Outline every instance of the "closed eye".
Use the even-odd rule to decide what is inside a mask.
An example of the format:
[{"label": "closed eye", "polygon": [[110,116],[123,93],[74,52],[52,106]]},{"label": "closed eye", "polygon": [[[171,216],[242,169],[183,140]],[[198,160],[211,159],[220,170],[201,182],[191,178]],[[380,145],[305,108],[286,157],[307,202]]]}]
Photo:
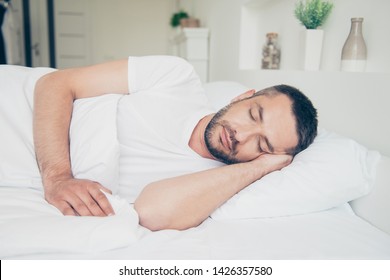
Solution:
[{"label": "closed eye", "polygon": [[[249,117],[250,117],[252,121],[256,121],[256,116],[253,112],[254,108],[253,107],[249,109]],[[256,108],[255,110],[257,111]]]},{"label": "closed eye", "polygon": [[263,154],[267,154],[271,152],[268,150],[268,146],[267,145],[265,151],[262,147],[262,143],[264,143],[264,138],[260,136],[258,139],[258,149],[259,153]]},{"label": "closed eye", "polygon": [[258,151],[260,154],[264,154],[265,153],[263,149],[262,150],[261,145],[259,142],[258,147]]},{"label": "closed eye", "polygon": [[250,108],[248,112],[249,114],[250,119],[254,121],[256,121],[254,116],[252,112],[252,108]]},{"label": "closed eye", "polygon": [[273,147],[269,147],[269,146],[266,140],[263,140],[267,143],[266,146],[267,144],[266,150],[262,149],[261,141],[261,137],[259,140],[258,147],[258,149],[259,153],[264,154],[272,154],[273,152]]}]

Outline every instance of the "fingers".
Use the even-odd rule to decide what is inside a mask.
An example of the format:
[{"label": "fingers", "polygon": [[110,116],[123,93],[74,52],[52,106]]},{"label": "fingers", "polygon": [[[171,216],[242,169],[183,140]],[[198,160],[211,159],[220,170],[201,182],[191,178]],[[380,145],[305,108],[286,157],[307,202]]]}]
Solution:
[{"label": "fingers", "polygon": [[100,184],[100,189],[105,192],[108,193],[112,194],[112,191],[109,189],[101,185]]},{"label": "fingers", "polygon": [[281,168],[282,168],[288,165],[292,162],[293,157],[290,155],[280,155],[280,162]]},{"label": "fingers", "polygon": [[292,160],[292,156],[290,155],[273,155],[273,163],[275,166],[276,170],[279,170],[285,167],[290,164]]},{"label": "fingers", "polygon": [[262,172],[262,176],[263,176],[271,172],[278,170],[280,170],[285,167],[291,163],[293,158],[291,155],[287,155],[283,154],[282,155],[268,154],[264,154],[256,159],[255,162],[257,163],[258,167]]},{"label": "fingers", "polygon": [[92,198],[89,194],[83,194],[83,193],[78,196],[71,196],[73,197],[68,199],[68,203],[69,203],[76,213],[77,215],[82,216],[104,216],[102,210],[101,212],[100,208]]},{"label": "fingers", "polygon": [[240,100],[247,98],[253,95],[253,93],[254,95],[256,91],[255,89],[251,89],[243,93],[231,100],[231,103],[233,103]]},{"label": "fingers", "polygon": [[66,181],[57,182],[54,186],[50,186],[49,190],[45,189],[45,197],[47,201],[56,207],[65,215],[96,216],[104,216],[113,215],[114,211],[107,198],[102,191],[103,190],[108,193],[112,193],[110,190],[100,185],[99,183],[87,180],[75,179],[64,180]]},{"label": "fingers", "polygon": [[85,192],[80,192],[74,199],[71,203],[74,210],[81,216],[106,216],[113,215],[114,211],[106,196],[102,193],[101,189],[103,189],[107,192],[111,193],[111,191],[105,188],[98,183],[89,181],[86,184]]},{"label": "fingers", "polygon": [[106,192],[112,193],[111,191],[105,188],[100,185],[100,188],[96,189],[96,188],[90,191],[91,196],[96,204],[91,204],[89,208],[92,213],[96,216],[109,216],[115,214],[113,209],[111,205],[106,196],[102,191],[103,188]]},{"label": "fingers", "polygon": [[48,202],[50,203],[61,211],[63,215],[68,216],[76,216],[77,214],[74,210],[67,202],[63,201],[56,202],[56,201],[54,202]]}]

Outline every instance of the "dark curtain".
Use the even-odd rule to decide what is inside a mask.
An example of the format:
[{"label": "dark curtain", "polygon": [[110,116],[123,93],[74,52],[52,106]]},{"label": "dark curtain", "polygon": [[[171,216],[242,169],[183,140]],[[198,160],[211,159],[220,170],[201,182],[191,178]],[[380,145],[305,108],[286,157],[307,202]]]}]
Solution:
[{"label": "dark curtain", "polygon": [[[1,28],[0,29],[0,64],[6,64],[6,55],[5,51],[4,40]],[[2,5],[0,3],[0,27],[2,26],[5,12],[6,12],[6,8]]]}]

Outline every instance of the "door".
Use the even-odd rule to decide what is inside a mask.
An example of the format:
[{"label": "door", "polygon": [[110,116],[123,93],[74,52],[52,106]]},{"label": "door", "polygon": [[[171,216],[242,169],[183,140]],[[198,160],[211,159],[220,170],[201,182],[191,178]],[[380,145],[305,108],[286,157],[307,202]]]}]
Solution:
[{"label": "door", "polygon": [[90,40],[89,36],[88,11],[88,1],[84,0],[54,0],[53,6],[54,20],[55,58],[56,68],[66,68],[87,65],[91,62]]},{"label": "door", "polygon": [[34,67],[45,66],[50,66],[49,60],[48,25],[47,0],[29,0],[29,10],[30,18],[29,16],[30,25],[29,23],[31,36],[29,49],[30,50],[32,66]]}]

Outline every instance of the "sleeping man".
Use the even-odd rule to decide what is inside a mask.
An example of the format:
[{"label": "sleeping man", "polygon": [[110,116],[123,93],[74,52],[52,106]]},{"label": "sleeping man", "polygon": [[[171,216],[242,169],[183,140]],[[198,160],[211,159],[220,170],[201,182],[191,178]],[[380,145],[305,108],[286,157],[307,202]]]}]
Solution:
[{"label": "sleeping man", "polygon": [[[239,95],[227,106],[215,114],[210,107],[199,79],[190,64],[180,58],[168,56],[145,56],[85,67],[55,71],[44,76],[37,82],[34,95],[34,141],[37,159],[43,181],[46,200],[55,206],[65,215],[83,215],[104,216],[114,214],[113,210],[102,190],[112,192],[97,182],[74,178],[72,174],[69,147],[69,130],[74,100],[81,98],[93,97],[111,93],[127,95],[123,101],[128,103],[129,129],[130,148],[125,153],[129,161],[133,160],[134,170],[138,170],[142,156],[147,158],[167,177],[144,184],[132,201],[140,219],[140,224],[152,230],[169,229],[186,229],[200,224],[218,207],[238,192],[270,172],[283,168],[291,162],[293,156],[310,145],[317,134],[317,117],[316,110],[308,98],[295,88],[285,85],[276,86],[259,91],[250,90]],[[131,163],[128,168],[131,175],[126,178],[131,189],[131,179],[140,176],[147,177],[148,165],[145,172],[132,172]],[[174,172],[175,165],[179,171]]]}]

